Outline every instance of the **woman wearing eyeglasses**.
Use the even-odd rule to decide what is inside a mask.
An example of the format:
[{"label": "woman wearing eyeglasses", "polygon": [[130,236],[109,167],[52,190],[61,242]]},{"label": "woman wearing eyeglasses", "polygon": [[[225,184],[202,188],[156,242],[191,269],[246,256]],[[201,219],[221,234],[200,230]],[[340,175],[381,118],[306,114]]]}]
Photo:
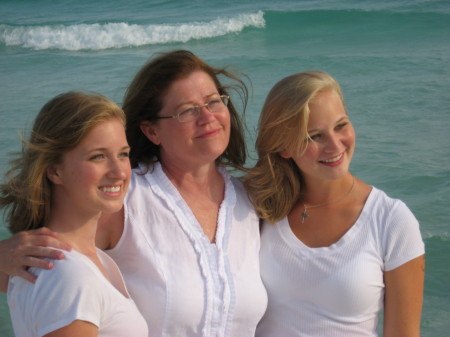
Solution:
[{"label": "woman wearing eyeglasses", "polygon": [[[226,167],[240,168],[245,162],[246,152],[241,124],[237,111],[229,98],[228,89],[219,80],[219,75],[234,82],[246,102],[247,90],[243,82],[227,71],[213,68],[188,51],[176,51],[155,57],[138,72],[128,89],[124,101],[123,108],[127,116],[127,139],[131,147],[130,160],[134,169],[124,208],[120,213],[103,217],[97,236],[97,244],[113,258],[123,273],[129,292],[148,323],[150,336],[254,336],[256,326],[266,309],[267,295],[259,274],[259,219],[241,183],[227,173]],[[18,248],[17,242],[25,242],[27,247],[40,236],[26,233],[5,243]],[[46,248],[40,248],[38,255],[54,254]],[[39,235],[45,237],[48,245],[59,245],[46,235]]]}]

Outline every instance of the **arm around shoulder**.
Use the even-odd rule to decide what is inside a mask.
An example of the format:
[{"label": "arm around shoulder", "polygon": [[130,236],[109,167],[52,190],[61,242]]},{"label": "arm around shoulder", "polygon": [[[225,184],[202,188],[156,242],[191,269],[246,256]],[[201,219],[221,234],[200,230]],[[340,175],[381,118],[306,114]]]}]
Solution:
[{"label": "arm around shoulder", "polygon": [[70,251],[71,247],[66,243],[58,239],[57,234],[48,229],[43,227],[38,229],[20,232],[15,234],[9,238],[0,241],[0,272],[13,276],[19,276],[30,282],[35,282],[35,276],[28,272],[28,267],[34,267],[44,269],[50,269],[54,266],[52,262],[43,258],[58,259],[64,259],[64,254],[62,251],[53,249],[51,247]]}]

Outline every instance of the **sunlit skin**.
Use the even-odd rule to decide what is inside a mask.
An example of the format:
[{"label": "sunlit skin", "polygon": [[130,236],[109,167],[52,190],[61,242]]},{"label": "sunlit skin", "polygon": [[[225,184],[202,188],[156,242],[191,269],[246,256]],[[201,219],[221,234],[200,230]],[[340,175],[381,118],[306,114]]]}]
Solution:
[{"label": "sunlit skin", "polygon": [[[81,234],[80,229],[87,220],[94,224],[103,212],[116,212],[121,209],[126,190],[129,183],[131,172],[128,156],[129,148],[125,135],[123,124],[118,120],[112,119],[93,128],[74,149],[64,154],[60,163],[48,169],[47,176],[53,182],[52,199],[52,212],[48,228],[54,228],[54,232],[45,227],[29,231],[24,231],[10,238],[0,252],[11,250],[11,244],[19,248],[15,255],[6,262],[12,265],[17,264],[12,274],[22,277],[31,282],[35,282],[36,276],[29,272],[25,265],[38,268],[51,269],[54,265],[51,260],[38,258],[42,256],[54,259],[63,259],[65,254],[61,251],[48,248],[53,247],[68,250],[72,247],[80,249],[78,244],[67,244],[67,234],[75,229]],[[0,291],[7,292],[8,276],[0,272]],[[93,243],[95,231],[95,226],[88,226],[88,230],[82,233],[83,238],[89,238]]]},{"label": "sunlit skin", "polygon": [[163,99],[163,106],[158,116],[168,116],[175,115],[192,106],[202,106],[198,119],[189,122],[181,123],[176,119],[163,119],[141,123],[141,129],[148,139],[160,147],[161,164],[165,173],[177,189],[192,211],[202,228],[204,233],[210,241],[214,243],[217,224],[217,216],[220,205],[223,199],[225,186],[223,178],[217,169],[215,160],[226,150],[230,137],[230,116],[228,108],[224,105],[222,110],[212,113],[204,105],[220,95],[212,78],[206,73],[202,71],[195,71],[187,77],[179,79],[172,83]]},{"label": "sunlit skin", "polygon": [[292,155],[292,158],[298,166],[306,180],[311,179],[318,179],[333,180],[343,177],[348,171],[354,151],[355,145],[355,134],[353,126],[347,114],[344,106],[339,96],[334,90],[327,89],[318,93],[311,102],[309,106],[310,112],[308,126],[308,133],[311,140],[306,140],[307,146],[304,153]]},{"label": "sunlit skin", "polygon": [[[94,126],[73,149],[63,154],[61,162],[48,168],[47,176],[52,183],[52,201],[50,218],[47,227],[59,233],[60,238],[70,244],[72,248],[87,256],[97,267],[107,280],[109,276],[98,256],[95,244],[95,236],[97,228],[97,222],[103,212],[111,213],[119,211],[122,207],[126,191],[128,187],[131,174],[131,169],[129,159],[129,147],[126,140],[124,126],[120,120],[113,118]],[[98,327],[86,321],[76,320],[62,328],[46,334],[47,337],[72,336],[79,336],[94,337],[98,335]],[[125,292],[123,296],[129,296]]]},{"label": "sunlit skin", "polygon": [[[196,168],[206,165],[210,166],[224,151],[228,145],[230,134],[230,117],[228,109],[225,105],[223,110],[212,114],[206,107],[202,107],[200,116],[197,120],[184,123],[180,123],[177,119],[165,119],[143,123],[140,128],[152,142],[160,146],[161,160],[162,164],[167,167],[177,167],[185,169],[187,165]],[[159,114],[161,116],[167,116],[174,115],[194,105],[202,105],[206,103],[213,97],[219,96],[218,90],[210,76],[202,71],[195,71],[186,78],[179,79],[170,86],[167,93],[163,99],[163,107]]]},{"label": "sunlit skin", "polygon": [[[230,117],[228,108],[224,106],[221,112],[211,113],[206,107],[202,107],[198,119],[181,124],[176,118],[163,119],[142,122],[140,126],[143,133],[149,140],[160,147],[161,164],[165,173],[181,194],[201,225],[206,236],[213,242],[215,236],[218,208],[224,196],[224,182],[222,176],[218,173],[215,161],[224,151],[228,146],[230,135]],[[210,76],[202,71],[195,71],[188,76],[174,81],[169,87],[166,94],[163,98],[163,106],[158,116],[173,116],[193,106],[202,106],[213,98],[219,96],[219,92]],[[124,212],[110,215],[105,214],[101,217],[97,234],[97,246],[103,249],[113,248],[119,240],[123,232]]]},{"label": "sunlit skin", "polygon": [[[371,186],[356,178],[354,187],[352,188],[353,177],[349,169],[355,146],[355,132],[339,96],[335,91],[328,89],[318,93],[309,106],[310,112],[308,127],[309,139],[304,153],[291,155],[286,150],[279,154],[286,158],[292,158],[298,166],[305,180],[305,193],[302,200],[293,208],[288,216],[290,227],[299,240],[309,247],[328,247],[342,238],[355,222],[359,215],[371,190]],[[424,256],[412,260],[393,270],[384,273],[385,288],[384,311],[384,336],[420,337],[420,317],[423,297],[424,271]],[[308,209],[311,216],[305,223],[301,223],[301,215],[304,209],[304,204],[310,207],[326,203],[324,206]]]},{"label": "sunlit skin", "polygon": [[54,185],[53,190],[53,210],[64,209],[65,214],[69,212],[75,212],[78,219],[82,213],[87,217],[104,212],[115,212],[121,209],[126,190],[128,186],[131,173],[128,155],[129,147],[124,132],[124,128],[121,122],[115,118],[98,125],[92,129],[76,147],[63,155],[62,162],[48,170]]}]

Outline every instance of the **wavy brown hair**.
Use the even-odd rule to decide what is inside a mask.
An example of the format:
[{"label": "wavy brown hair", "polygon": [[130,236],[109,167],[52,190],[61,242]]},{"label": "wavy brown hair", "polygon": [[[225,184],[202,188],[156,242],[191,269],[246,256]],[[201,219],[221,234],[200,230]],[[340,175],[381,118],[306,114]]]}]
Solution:
[{"label": "wavy brown hair", "polygon": [[[153,121],[158,116],[163,104],[163,99],[173,82],[180,79],[186,78],[194,72],[199,70],[208,74],[214,82],[220,95],[229,95],[228,90],[235,90],[242,99],[244,112],[246,107],[248,96],[248,90],[244,82],[235,74],[223,68],[214,68],[192,53],[183,49],[157,55],[146,63],[137,73],[128,88],[124,97],[123,106],[127,119],[126,133],[128,142],[131,148],[130,159],[133,169],[142,163],[149,167],[155,162],[160,160],[159,146],[155,145],[141,132],[140,125],[143,121]],[[223,154],[217,159],[217,163],[232,166],[239,169],[244,165],[247,154],[243,131],[243,124],[235,107],[231,101],[227,105],[230,113],[231,126],[229,143]],[[231,84],[222,83],[219,79],[231,80]]]}]

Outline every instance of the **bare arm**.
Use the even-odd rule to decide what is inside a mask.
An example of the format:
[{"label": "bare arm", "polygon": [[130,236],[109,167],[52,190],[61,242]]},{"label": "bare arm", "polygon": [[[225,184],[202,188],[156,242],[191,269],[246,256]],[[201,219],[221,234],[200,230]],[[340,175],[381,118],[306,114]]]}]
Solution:
[{"label": "bare arm", "polygon": [[98,337],[98,327],[91,323],[85,321],[77,320],[64,327],[44,335],[44,337],[77,337],[81,336],[86,337]]},{"label": "bare arm", "polygon": [[[42,258],[59,259],[64,259],[64,253],[48,247],[52,247],[70,251],[71,249],[70,245],[58,239],[57,233],[52,231],[47,228],[41,228],[36,230],[24,231],[16,234],[7,239],[0,241],[0,292],[7,292],[8,276],[19,276],[30,282],[35,283],[36,276],[28,272],[28,268],[32,267],[44,269],[49,269],[53,268],[53,262]],[[124,214],[123,209],[117,213],[107,214],[103,214],[100,219],[96,239],[96,243],[100,249],[111,249],[117,244],[123,232]]]},{"label": "bare arm", "polygon": [[389,272],[385,272],[384,277],[386,286],[385,291],[384,320],[384,337],[420,337],[420,326],[421,312],[423,300],[424,277],[425,265],[424,256],[420,256]]},{"label": "bare arm", "polygon": [[45,269],[51,269],[54,264],[50,261],[42,259],[44,258],[61,259],[65,258],[63,252],[48,247],[52,247],[70,251],[71,247],[66,243],[58,239],[56,233],[46,228],[39,228],[41,229],[20,232],[7,239],[0,241],[0,291],[6,291],[5,280],[7,285],[7,275],[15,276],[19,276],[30,282],[34,282],[36,277],[27,271],[28,267],[33,267]]}]

